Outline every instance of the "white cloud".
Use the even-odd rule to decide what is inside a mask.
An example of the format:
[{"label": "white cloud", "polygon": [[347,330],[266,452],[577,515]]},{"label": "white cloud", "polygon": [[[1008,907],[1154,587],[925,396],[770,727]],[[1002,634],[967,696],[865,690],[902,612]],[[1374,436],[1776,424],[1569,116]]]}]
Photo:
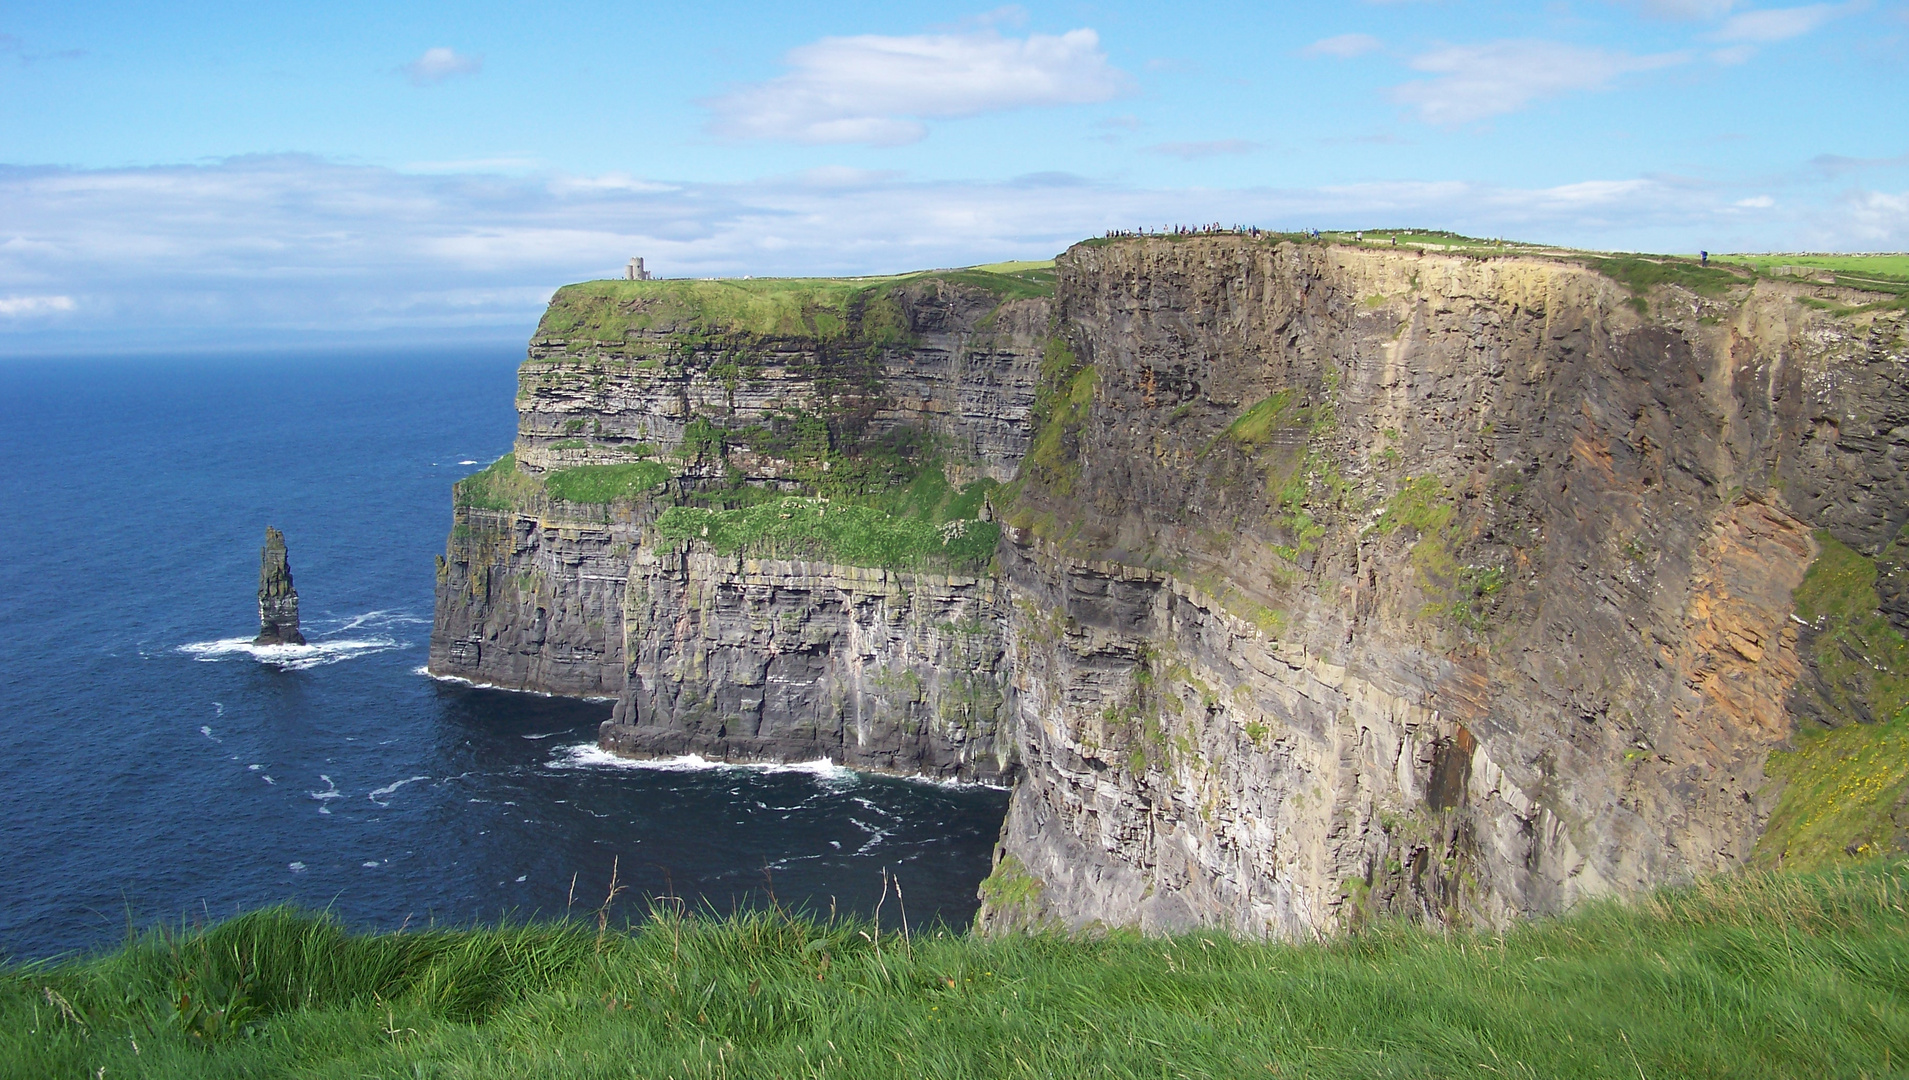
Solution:
[{"label": "white cloud", "polygon": [[91,170],[0,166],[0,306],[0,349],[158,346],[170,341],[304,342],[341,334],[383,342],[480,335],[519,340],[528,335],[551,289],[566,282],[615,275],[632,254],[667,276],[861,274],[1047,256],[1104,229],[1219,221],[1298,229],[1405,223],[1591,247],[1633,250],[1770,250],[1801,243],[1810,250],[1909,245],[1909,196],[1856,192],[1832,204],[1784,190],[1774,206],[1736,205],[1762,192],[1653,178],[1595,179],[1543,188],[1515,188],[1449,181],[1386,182],[1323,188],[1142,188],[1054,173],[1000,181],[912,181],[892,173],[826,169],[741,183],[664,182],[629,176],[422,175],[302,157],[249,157],[203,165]]},{"label": "white cloud", "polygon": [[1713,36],[1716,40],[1750,43],[1767,44],[1786,40],[1806,34],[1832,19],[1846,12],[1846,6],[1835,4],[1816,4],[1799,7],[1749,11],[1731,16]]},{"label": "white cloud", "polygon": [[1842,195],[1833,213],[1824,215],[1819,220],[1819,228],[1849,237],[1870,250],[1900,251],[1909,248],[1909,192],[1891,193],[1861,190],[1853,190]]},{"label": "white cloud", "polygon": [[1738,200],[1733,204],[1737,207],[1747,209],[1767,209],[1774,206],[1776,201],[1771,195],[1759,195]]},{"label": "white cloud", "polygon": [[1453,126],[1517,111],[1534,101],[1573,92],[1604,89],[1623,75],[1676,65],[1688,61],[1688,54],[1679,52],[1641,56],[1538,40],[1503,40],[1475,45],[1451,46],[1423,54],[1411,60],[1411,67],[1436,78],[1406,83],[1391,89],[1392,100],[1415,108],[1423,121],[1440,126]]},{"label": "white cloud", "polygon": [[454,49],[446,47],[434,47],[428,49],[418,58],[403,66],[400,71],[405,74],[414,86],[434,85],[456,75],[475,74],[482,69],[482,58],[457,53]]},{"label": "white cloud", "polygon": [[71,297],[63,295],[41,296],[15,296],[0,296],[0,317],[13,318],[31,317],[73,311],[76,306]]},{"label": "white cloud", "polygon": [[1345,59],[1357,57],[1383,48],[1383,43],[1377,38],[1369,34],[1349,33],[1326,38],[1313,43],[1302,50],[1303,54],[1315,56],[1329,56]]},{"label": "white cloud", "polygon": [[1237,139],[1160,143],[1146,148],[1149,152],[1191,160],[1227,155],[1247,154],[1263,148],[1262,144],[1254,141]]},{"label": "white cloud", "polygon": [[988,29],[977,32],[890,36],[866,35],[823,39],[791,50],[786,57],[791,72],[766,82],[750,84],[703,102],[712,112],[711,130],[732,137],[778,139],[806,143],[865,143],[884,147],[917,141],[927,133],[923,119],[959,117],[1018,108],[1102,102],[1128,91],[1132,80],[1109,63],[1093,29],[1078,29],[1059,35],[1032,34],[1020,39]]},{"label": "white cloud", "polygon": [[1736,0],[1620,0],[1627,6],[1635,8],[1647,15],[1656,18],[1675,20],[1704,20],[1720,18],[1736,6]]}]

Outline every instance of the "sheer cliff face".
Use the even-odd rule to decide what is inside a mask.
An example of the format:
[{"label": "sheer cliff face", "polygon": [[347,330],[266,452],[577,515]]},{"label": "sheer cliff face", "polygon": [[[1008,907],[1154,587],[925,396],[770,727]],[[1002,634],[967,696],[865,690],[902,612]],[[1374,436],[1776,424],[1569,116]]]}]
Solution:
[{"label": "sheer cliff face", "polygon": [[997,877],[1021,878],[1013,911],[996,904],[983,919],[1225,926],[1245,933],[1310,934],[1383,910],[1498,922],[1515,913],[1557,911],[1577,899],[1737,865],[1750,853],[1765,813],[1762,762],[1792,732],[1795,692],[1809,681],[1789,598],[1815,555],[1814,526],[1870,553],[1887,544],[1909,515],[1909,404],[1899,315],[1839,321],[1809,311],[1781,286],[1655,289],[1645,314],[1621,285],[1573,264],[1535,260],[1479,260],[1218,239],[1076,247],[1063,261],[1057,314],[1077,361],[1030,456],[1001,555],[1013,598],[1009,637],[1021,764]]},{"label": "sheer cliff face", "polygon": [[[1799,302],[1805,288],[1698,270],[1636,292],[1570,258],[1436,255],[1231,237],[1084,243],[1062,257],[1051,302],[916,278],[805,313],[801,327],[743,333],[655,293],[545,320],[521,380],[518,458],[461,485],[458,524],[441,570],[432,670],[512,686],[619,697],[602,743],[623,753],[797,759],[826,755],[859,767],[1012,780],[1015,789],[982,924],[1217,926],[1252,935],[1312,936],[1385,912],[1483,924],[1742,863],[1768,815],[1764,759],[1802,723],[1846,721],[1859,672],[1819,670],[1818,630],[1793,617],[1792,594],[1827,536],[1877,560],[1884,616],[1909,628],[1898,537],[1909,517],[1909,372],[1900,310],[1835,317]],[[816,529],[879,493],[766,507],[746,542],[684,513],[749,490],[818,491],[845,470],[860,477],[910,433],[932,433],[949,483],[1013,480],[941,527],[1004,527],[991,565],[874,560],[785,540],[813,512]],[[565,477],[621,475],[642,460],[649,488],[590,505],[564,501]],[[828,427],[828,454],[801,440],[805,421]]]},{"label": "sheer cliff face", "polygon": [[[1009,766],[1002,584],[985,569],[901,560],[866,566],[813,542],[717,550],[694,532],[672,539],[656,523],[665,507],[746,507],[766,490],[799,495],[838,492],[843,473],[907,480],[923,462],[953,489],[974,489],[973,505],[941,533],[981,527],[982,487],[1014,477],[1024,451],[1050,304],[930,277],[834,296],[794,283],[786,314],[722,307],[733,299],[687,281],[623,290],[606,282],[607,300],[559,296],[521,371],[515,466],[476,488],[461,485],[457,524],[440,571],[431,670],[507,687],[618,698],[600,741],[609,750],[640,756],[697,753],[727,761],[829,759],[904,774],[1000,779]],[[565,477],[593,479],[651,467],[660,486],[594,504],[564,500]],[[827,498],[800,500],[805,514],[835,510]]]}]

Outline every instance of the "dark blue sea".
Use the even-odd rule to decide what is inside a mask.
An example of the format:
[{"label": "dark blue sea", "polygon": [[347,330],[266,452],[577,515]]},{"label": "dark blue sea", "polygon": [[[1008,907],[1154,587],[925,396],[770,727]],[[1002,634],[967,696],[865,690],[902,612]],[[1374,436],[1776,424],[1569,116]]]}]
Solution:
[{"label": "dark blue sea", "polygon": [[[707,912],[764,904],[869,912],[881,894],[884,870],[901,881],[903,905],[889,894],[882,918],[967,925],[1005,807],[1005,792],[856,775],[839,769],[664,769],[620,763],[593,752],[593,732],[610,705],[447,684],[424,675],[435,569],[450,523],[450,484],[511,447],[516,348],[436,354],[0,361],[0,896],[0,959],[26,959],[114,946],[132,929],[213,920],[278,900],[329,908],[361,928],[595,914],[615,872],[625,887],[614,916],[642,917],[648,897],[672,897]],[[268,523],[285,531],[311,650],[272,662],[242,647],[257,630],[257,556]]]}]

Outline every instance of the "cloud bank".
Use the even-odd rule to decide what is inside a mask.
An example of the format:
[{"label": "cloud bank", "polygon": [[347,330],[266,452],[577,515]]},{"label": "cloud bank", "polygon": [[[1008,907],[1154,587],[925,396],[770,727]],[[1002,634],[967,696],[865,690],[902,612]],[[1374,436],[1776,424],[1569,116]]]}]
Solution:
[{"label": "cloud bank", "polygon": [[1673,66],[1687,61],[1690,54],[1678,52],[1642,56],[1539,40],[1501,40],[1482,44],[1445,47],[1415,57],[1409,66],[1435,78],[1407,83],[1392,89],[1392,100],[1413,107],[1424,122],[1438,126],[1451,127],[1517,111],[1535,101],[1574,92],[1604,89],[1623,75]]},{"label": "cloud bank", "polygon": [[978,32],[892,36],[870,35],[825,38],[790,51],[785,58],[791,71],[773,80],[745,85],[702,103],[712,112],[711,131],[728,137],[784,140],[807,144],[861,143],[887,147],[918,141],[926,135],[925,119],[962,117],[1019,108],[1103,102],[1130,90],[1131,79],[1108,62],[1094,30],[1081,28],[1059,35],[1004,36],[989,27]]},{"label": "cloud bank", "polygon": [[94,170],[0,167],[0,350],[19,352],[160,347],[179,342],[287,345],[480,337],[521,341],[553,289],[564,282],[616,275],[632,254],[667,276],[862,274],[1045,256],[1106,229],[1213,221],[1298,229],[1412,224],[1586,246],[1637,250],[1898,249],[1909,247],[1909,193],[1809,190],[1761,203],[1763,192],[1649,178],[1598,180],[1530,190],[1460,182],[1388,182],[1313,188],[1138,188],[1052,173],[998,182],[919,182],[890,173],[834,169],[734,184],[672,183],[619,175],[511,177],[475,174],[421,175],[296,156],[238,158],[206,165]]}]

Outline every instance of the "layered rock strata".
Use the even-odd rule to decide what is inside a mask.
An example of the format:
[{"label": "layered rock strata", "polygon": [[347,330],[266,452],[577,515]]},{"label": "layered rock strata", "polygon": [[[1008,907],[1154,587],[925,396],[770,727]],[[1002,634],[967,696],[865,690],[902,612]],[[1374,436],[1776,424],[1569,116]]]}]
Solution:
[{"label": "layered rock strata", "polygon": [[[600,740],[607,749],[643,756],[695,753],[723,760],[830,760],[904,774],[998,779],[1008,764],[1000,582],[936,565],[861,565],[815,549],[766,558],[660,532],[656,516],[666,506],[746,507],[764,489],[799,495],[834,491],[842,474],[929,463],[953,487],[1012,479],[1024,451],[1048,316],[1047,301],[1018,282],[971,274],[957,281],[930,275],[835,293],[794,282],[772,298],[790,304],[787,314],[734,311],[704,283],[662,282],[601,295],[559,295],[521,371],[515,464],[480,496],[460,495],[456,527],[440,570],[431,670],[493,685],[618,699]],[[640,497],[584,505],[553,496],[564,477],[614,476],[657,464],[658,486]]]},{"label": "layered rock strata", "polygon": [[261,629],[253,644],[260,645],[305,645],[306,641],[299,629],[298,597],[294,587],[284,537],[278,529],[268,526],[261,554],[260,581],[258,593]]},{"label": "layered rock strata", "polygon": [[1016,787],[1001,851],[1017,903],[994,918],[1170,928],[1218,924],[1246,934],[1311,935],[1385,910],[1482,923],[1744,864],[1769,807],[1762,763],[1795,729],[1794,694],[1807,669],[1790,600],[1816,552],[1815,527],[1873,554],[1909,519],[1909,394],[1900,311],[1839,320],[1799,304],[1795,288],[1716,276],[1639,295],[1585,266],[1558,259],[1480,259],[1222,239],[1078,247],[1063,261],[1056,317],[1075,349],[1085,404],[1043,435],[1055,453],[1031,457],[1002,558],[1015,602],[1010,631],[1017,745],[1026,774]]},{"label": "layered rock strata", "polygon": [[[1745,863],[1770,809],[1763,761],[1802,724],[1845,723],[1865,690],[1794,615],[1792,594],[1826,543],[1874,560],[1882,614],[1900,624],[1900,534],[1909,523],[1909,392],[1901,307],[1844,291],[1704,268],[1537,254],[1449,254],[1221,236],[1083,243],[1058,260],[1055,297],[1018,299],[928,276],[799,304],[773,328],[714,293],[606,291],[553,304],[523,371],[516,463],[466,489],[441,574],[432,670],[508,685],[619,698],[603,744],[627,753],[835,760],[902,773],[997,777],[1015,784],[995,871],[984,890],[983,925],[1218,926],[1249,935],[1315,936],[1385,912],[1485,925]],[[830,513],[821,484],[932,442],[950,482],[1012,480],[989,497],[1006,529],[988,566],[874,565],[766,540],[787,518]],[[732,518],[685,518],[686,507],[758,505],[748,490],[808,495],[731,536]],[[585,506],[550,495],[618,468],[654,486]]]}]

